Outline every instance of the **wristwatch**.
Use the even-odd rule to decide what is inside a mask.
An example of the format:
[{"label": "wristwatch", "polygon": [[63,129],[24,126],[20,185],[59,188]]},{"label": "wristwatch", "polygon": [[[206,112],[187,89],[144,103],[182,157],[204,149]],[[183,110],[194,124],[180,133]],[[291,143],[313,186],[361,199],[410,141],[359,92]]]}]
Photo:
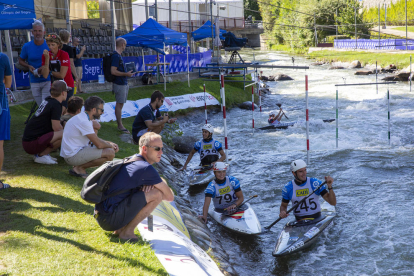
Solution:
[{"label": "wristwatch", "polygon": [[328,190],[332,190],[333,188],[334,187],[329,188],[328,186]]}]

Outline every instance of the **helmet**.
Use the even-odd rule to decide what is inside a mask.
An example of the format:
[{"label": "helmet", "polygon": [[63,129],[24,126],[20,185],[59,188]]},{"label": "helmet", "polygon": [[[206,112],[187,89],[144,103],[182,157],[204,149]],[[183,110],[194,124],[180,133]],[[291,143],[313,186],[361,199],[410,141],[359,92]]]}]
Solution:
[{"label": "helmet", "polygon": [[274,111],[270,111],[269,114],[269,116],[274,116],[275,115]]},{"label": "helmet", "polygon": [[307,165],[306,165],[305,161],[304,161],[300,159],[293,161],[290,166],[291,170],[291,171],[295,172],[300,169],[305,168],[306,168]]},{"label": "helmet", "polygon": [[226,171],[227,169],[227,164],[226,164],[223,162],[216,162],[213,167],[213,171]]},{"label": "helmet", "polygon": [[212,135],[214,131],[214,130],[213,126],[210,124],[205,124],[202,128],[202,130],[205,130],[211,133]]}]

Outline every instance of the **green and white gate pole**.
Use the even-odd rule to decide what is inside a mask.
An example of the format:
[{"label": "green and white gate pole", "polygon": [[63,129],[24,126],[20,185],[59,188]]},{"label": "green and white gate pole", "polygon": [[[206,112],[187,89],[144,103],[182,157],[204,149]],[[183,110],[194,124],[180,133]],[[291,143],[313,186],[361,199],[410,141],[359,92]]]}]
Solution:
[{"label": "green and white gate pole", "polygon": [[389,87],[387,90],[388,107],[388,140],[390,146],[390,102]]}]

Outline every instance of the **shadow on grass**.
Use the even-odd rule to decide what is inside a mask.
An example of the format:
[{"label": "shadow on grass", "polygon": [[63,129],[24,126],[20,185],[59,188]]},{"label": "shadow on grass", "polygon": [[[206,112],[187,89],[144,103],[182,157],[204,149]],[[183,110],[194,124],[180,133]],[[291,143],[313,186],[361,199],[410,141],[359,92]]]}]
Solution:
[{"label": "shadow on grass", "polygon": [[[35,209],[36,211],[57,213],[69,210],[80,213],[93,213],[93,206],[84,204],[66,197],[46,192],[33,189],[16,188],[12,188],[1,194],[0,205],[0,232],[12,231],[25,233],[33,235],[57,242],[70,244],[84,251],[98,253],[105,257],[126,263],[132,267],[138,266],[150,272],[154,272],[163,275],[168,275],[161,269],[153,269],[137,259],[114,255],[108,252],[102,251],[88,245],[66,238],[48,233],[46,231],[61,233],[73,233],[77,231],[69,228],[50,225],[46,225],[39,219],[34,219],[20,213],[22,212]],[[25,239],[16,239],[12,238],[7,241],[7,246],[18,248],[23,248],[26,244]],[[21,200],[28,200],[47,203],[58,206],[56,207],[36,207]],[[107,233],[110,242],[115,243],[121,243],[130,244],[127,242],[120,241],[119,238],[111,234]],[[140,238],[136,245],[141,246],[146,243]]]}]

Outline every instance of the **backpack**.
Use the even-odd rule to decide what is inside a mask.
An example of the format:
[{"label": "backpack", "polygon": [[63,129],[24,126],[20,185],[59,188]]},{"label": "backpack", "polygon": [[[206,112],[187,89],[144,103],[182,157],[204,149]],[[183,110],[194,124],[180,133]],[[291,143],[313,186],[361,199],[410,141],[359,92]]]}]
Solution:
[{"label": "backpack", "polygon": [[125,158],[106,162],[89,175],[86,179],[83,185],[81,192],[81,198],[88,202],[96,204],[100,203],[108,198],[112,197],[119,194],[127,192],[129,190],[121,190],[111,194],[104,196],[105,193],[108,189],[113,178],[119,171],[123,165],[136,161],[140,160],[133,157],[127,157]]},{"label": "backpack", "polygon": [[[104,77],[107,82],[112,82],[115,80],[116,76],[111,74],[112,55],[113,57],[114,53],[110,54],[108,54],[103,57],[102,65]],[[122,58],[120,58],[119,63],[119,65],[122,65]]]}]

